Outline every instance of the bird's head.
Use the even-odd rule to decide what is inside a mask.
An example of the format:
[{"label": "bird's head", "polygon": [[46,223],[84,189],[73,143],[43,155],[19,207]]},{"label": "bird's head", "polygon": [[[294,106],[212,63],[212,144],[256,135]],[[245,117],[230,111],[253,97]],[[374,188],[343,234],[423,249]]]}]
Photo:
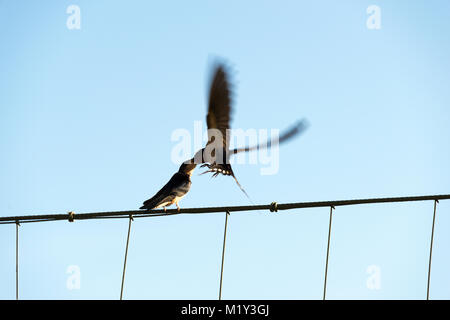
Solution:
[{"label": "bird's head", "polygon": [[189,160],[185,162],[181,164],[181,165],[178,172],[183,173],[189,176],[191,176],[196,166],[196,165],[193,161]]}]

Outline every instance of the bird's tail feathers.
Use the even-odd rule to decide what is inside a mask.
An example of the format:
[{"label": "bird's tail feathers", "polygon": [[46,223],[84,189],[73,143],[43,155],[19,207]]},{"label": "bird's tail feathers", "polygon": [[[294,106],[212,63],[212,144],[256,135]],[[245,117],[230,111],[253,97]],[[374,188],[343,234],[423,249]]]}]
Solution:
[{"label": "bird's tail feathers", "polygon": [[233,172],[231,175],[234,179],[236,183],[241,190],[246,196],[250,201],[253,205],[254,204],[252,200],[248,194],[242,186],[238,181]]},{"label": "bird's tail feathers", "polygon": [[140,207],[140,209],[145,209],[150,210],[156,207],[160,201],[162,196],[156,195],[155,196],[145,201],[144,200],[143,206]]}]

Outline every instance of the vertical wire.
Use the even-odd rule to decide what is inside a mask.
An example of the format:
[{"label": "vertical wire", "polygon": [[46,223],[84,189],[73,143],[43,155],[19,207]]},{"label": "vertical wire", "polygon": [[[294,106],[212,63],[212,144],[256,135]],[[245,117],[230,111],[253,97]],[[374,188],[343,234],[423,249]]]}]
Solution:
[{"label": "vertical wire", "polygon": [[332,215],[334,207],[332,205],[330,208],[329,222],[328,239],[327,249],[326,262],[325,270],[324,283],[323,296],[323,300],[327,299],[326,298],[327,279],[328,267],[329,255],[330,241],[331,233],[332,219]]},{"label": "vertical wire", "polygon": [[120,296],[120,300],[122,300],[123,294],[124,283],[126,268],[127,258],[129,242],[131,226],[133,219],[132,215],[130,215],[129,220],[128,232],[127,237],[126,248],[125,252],[124,263],[122,279]]},{"label": "vertical wire", "polygon": [[431,267],[432,259],[432,250],[433,246],[434,230],[435,225],[436,209],[438,201],[439,200],[435,200],[434,203],[433,219],[432,224],[432,228],[430,245],[429,264],[428,271],[427,290],[427,300],[429,300],[430,286]]},{"label": "vertical wire", "polygon": [[223,274],[224,264],[225,248],[226,240],[227,226],[228,216],[231,214],[227,211],[226,210],[225,219],[224,235],[223,246],[222,255],[221,270],[220,279],[219,296],[219,300],[221,300],[222,292],[222,288]]},{"label": "vertical wire", "polygon": [[19,227],[20,225],[18,221],[16,221],[16,300],[20,299],[19,298],[19,290],[18,286],[19,280],[19,259],[18,255],[19,251],[18,247],[19,245]]}]

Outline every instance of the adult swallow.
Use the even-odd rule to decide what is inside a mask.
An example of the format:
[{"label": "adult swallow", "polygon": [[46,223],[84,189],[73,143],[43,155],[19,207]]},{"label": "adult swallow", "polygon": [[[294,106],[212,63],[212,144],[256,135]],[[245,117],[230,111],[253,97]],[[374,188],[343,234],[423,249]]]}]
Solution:
[{"label": "adult swallow", "polygon": [[[139,208],[148,210],[163,207],[166,212],[166,207],[175,203],[179,211],[180,208],[178,204],[181,198],[185,196],[190,189],[191,185],[191,176],[197,165],[193,157],[192,159],[185,161],[180,167],[178,172],[174,174],[167,184],[151,198],[145,201],[143,206]],[[306,121],[303,120],[284,132],[277,141],[272,140],[267,143],[250,147],[236,148],[230,151],[231,155],[243,152],[248,152],[265,148],[270,148],[272,144],[281,143],[288,140],[303,131],[306,126]],[[210,169],[203,173],[212,172],[214,177],[220,174],[227,174],[218,163],[214,166],[210,165]]]},{"label": "adult swallow", "polygon": [[151,198],[144,202],[140,209],[145,209],[149,210],[158,208],[163,207],[165,212],[167,206],[174,204],[177,206],[178,212],[180,209],[178,203],[187,193],[190,189],[191,185],[191,176],[196,166],[196,164],[190,161],[182,163],[178,171],[171,178],[168,183]]},{"label": "adult swallow", "polygon": [[229,161],[229,152],[228,148],[230,123],[232,108],[231,94],[229,78],[225,65],[217,63],[213,70],[213,75],[209,87],[208,110],[206,118],[208,133],[208,141],[205,147],[195,153],[194,162],[208,168],[203,174],[209,172],[214,172],[214,177],[220,173],[224,175],[232,176],[242,191],[248,198],[248,195],[242,187],[235,176]]},{"label": "adult swallow", "polygon": [[182,197],[186,195],[191,186],[191,182],[190,178],[197,164],[203,164],[202,167],[208,167],[208,170],[203,173],[211,172],[215,178],[218,174],[232,176],[237,184],[247,197],[249,196],[242,187],[235,176],[229,161],[229,156],[242,152],[248,152],[265,148],[269,148],[275,144],[280,144],[292,138],[305,130],[307,126],[306,120],[302,120],[292,127],[280,135],[279,139],[273,139],[267,143],[249,147],[239,148],[229,150],[228,146],[231,112],[231,93],[228,75],[225,65],[219,64],[214,69],[212,80],[210,84],[208,107],[208,111],[206,119],[208,130],[208,141],[205,147],[197,152],[193,158],[184,162],[180,167],[178,172],[174,174],[167,184],[151,198],[145,201],[143,206],[139,208],[148,210],[163,207],[166,211],[166,207],[175,204],[180,209],[178,203]]},{"label": "adult swallow", "polygon": [[273,145],[282,143],[302,132],[308,127],[307,120],[300,121],[281,135],[278,139],[274,139],[265,144],[261,144],[251,147],[229,149],[229,134],[232,109],[232,102],[230,84],[228,73],[224,64],[217,64],[214,69],[209,91],[208,110],[206,119],[208,130],[208,141],[205,147],[197,152],[194,157],[197,164],[202,163],[201,167],[206,167],[209,169],[201,174],[213,173],[213,178],[220,174],[233,177],[239,187],[244,193],[248,197],[247,193],[238,181],[234,173],[229,161],[230,156],[237,153],[269,148]]}]

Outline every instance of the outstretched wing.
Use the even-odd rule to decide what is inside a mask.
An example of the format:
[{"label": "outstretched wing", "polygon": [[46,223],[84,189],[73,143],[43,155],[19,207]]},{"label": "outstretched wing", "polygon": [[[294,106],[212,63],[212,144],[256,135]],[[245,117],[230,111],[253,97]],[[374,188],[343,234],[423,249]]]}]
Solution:
[{"label": "outstretched wing", "polygon": [[213,75],[210,84],[208,104],[208,111],[206,119],[208,130],[208,145],[214,141],[214,132],[208,129],[216,129],[222,136],[222,145],[225,150],[228,150],[228,141],[227,137],[231,115],[232,108],[231,106],[232,100],[229,79],[229,74],[224,64],[217,64],[213,70]]},{"label": "outstretched wing", "polygon": [[309,125],[307,119],[302,119],[290,128],[284,131],[277,139],[273,139],[265,143],[257,144],[259,145],[249,147],[237,148],[231,150],[230,154],[236,154],[242,152],[248,152],[261,149],[270,148],[274,145],[281,144],[288,141],[294,137],[306,131]]}]

